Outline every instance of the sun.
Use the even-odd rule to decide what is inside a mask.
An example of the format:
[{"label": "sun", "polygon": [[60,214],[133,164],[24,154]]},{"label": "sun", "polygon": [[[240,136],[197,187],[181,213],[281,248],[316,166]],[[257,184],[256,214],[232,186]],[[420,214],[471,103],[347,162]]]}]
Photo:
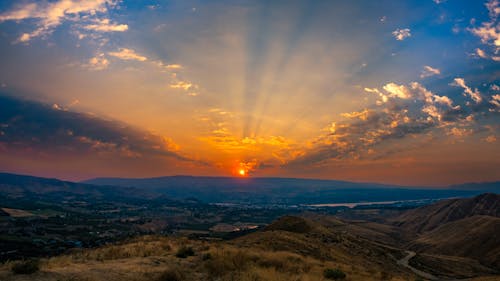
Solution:
[{"label": "sun", "polygon": [[239,169],[238,173],[239,173],[240,176],[245,176],[246,175],[246,171],[243,169]]}]

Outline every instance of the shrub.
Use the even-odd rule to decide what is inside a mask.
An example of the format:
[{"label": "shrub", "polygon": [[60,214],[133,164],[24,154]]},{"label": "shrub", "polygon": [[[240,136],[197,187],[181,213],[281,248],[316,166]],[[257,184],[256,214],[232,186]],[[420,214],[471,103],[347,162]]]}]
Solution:
[{"label": "shrub", "polygon": [[269,268],[273,267],[277,270],[279,271],[283,271],[287,266],[285,262],[285,261],[282,260],[277,258],[268,258],[270,257],[263,259],[258,261],[258,265],[262,267]]},{"label": "shrub", "polygon": [[215,253],[211,256],[211,258],[204,263],[205,268],[209,276],[213,278],[221,277],[227,274],[234,273],[238,273],[244,271],[248,266],[256,261],[256,257],[248,254],[240,250],[236,251],[223,251]]},{"label": "shrub", "polygon": [[161,274],[158,278],[157,281],[183,281],[185,278],[184,274],[179,270],[174,268],[175,269],[168,269]]},{"label": "shrub", "polygon": [[202,255],[202,260],[207,261],[205,260],[210,260],[212,257],[211,253],[206,253]]},{"label": "shrub", "polygon": [[14,274],[32,274],[38,271],[39,271],[39,261],[35,259],[29,259],[31,260],[22,261],[18,262],[13,265],[11,269]]},{"label": "shrub", "polygon": [[194,256],[194,251],[191,247],[181,246],[183,247],[179,248],[176,254],[176,257],[181,258],[187,258],[189,256]]},{"label": "shrub", "polygon": [[346,274],[344,272],[337,268],[335,269],[331,269],[329,268],[324,270],[323,274],[325,278],[330,279],[337,280],[346,278]]}]

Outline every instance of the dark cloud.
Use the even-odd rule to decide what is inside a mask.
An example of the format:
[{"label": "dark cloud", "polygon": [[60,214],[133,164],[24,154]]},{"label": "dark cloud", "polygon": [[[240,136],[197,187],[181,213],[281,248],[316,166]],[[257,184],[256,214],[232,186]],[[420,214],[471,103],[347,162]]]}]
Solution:
[{"label": "dark cloud", "polygon": [[68,111],[59,107],[55,104],[51,106],[46,104],[0,95],[0,146],[10,151],[58,152],[70,154],[109,154],[124,157],[140,158],[155,157],[167,157],[185,161],[191,161],[174,150],[175,144],[169,139],[143,131],[113,120],[107,120],[88,114]]}]

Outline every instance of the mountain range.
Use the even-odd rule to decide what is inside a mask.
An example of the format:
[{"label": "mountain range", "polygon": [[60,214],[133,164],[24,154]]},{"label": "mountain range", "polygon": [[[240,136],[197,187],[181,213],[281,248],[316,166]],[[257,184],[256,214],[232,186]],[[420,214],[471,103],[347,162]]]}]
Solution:
[{"label": "mountain range", "polygon": [[457,185],[437,188],[400,186],[371,183],[360,183],[330,180],[283,178],[241,178],[219,177],[171,176],[169,177],[145,178],[99,178],[88,180],[81,183],[110,186],[133,187],[178,199],[193,197],[208,203],[217,203],[221,202],[230,203],[266,204],[270,203],[283,204],[314,204],[379,201],[430,199],[473,196],[485,192],[500,192],[500,182],[476,183]]}]

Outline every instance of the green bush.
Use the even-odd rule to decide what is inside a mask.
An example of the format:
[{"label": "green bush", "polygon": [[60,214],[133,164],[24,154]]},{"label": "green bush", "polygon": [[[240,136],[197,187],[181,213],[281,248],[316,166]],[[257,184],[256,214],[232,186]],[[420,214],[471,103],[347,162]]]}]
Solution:
[{"label": "green bush", "polygon": [[182,246],[184,247],[179,248],[176,254],[176,257],[181,258],[187,258],[189,256],[194,256],[194,250],[190,247]]},{"label": "green bush", "polygon": [[337,280],[344,279],[346,278],[346,274],[341,270],[337,268],[335,269],[331,269],[329,268],[324,270],[323,274],[325,278],[330,279]]},{"label": "green bush", "polygon": [[35,259],[29,259],[31,260],[21,261],[16,263],[12,266],[11,271],[15,274],[32,274],[38,271],[39,271],[39,261]]}]

